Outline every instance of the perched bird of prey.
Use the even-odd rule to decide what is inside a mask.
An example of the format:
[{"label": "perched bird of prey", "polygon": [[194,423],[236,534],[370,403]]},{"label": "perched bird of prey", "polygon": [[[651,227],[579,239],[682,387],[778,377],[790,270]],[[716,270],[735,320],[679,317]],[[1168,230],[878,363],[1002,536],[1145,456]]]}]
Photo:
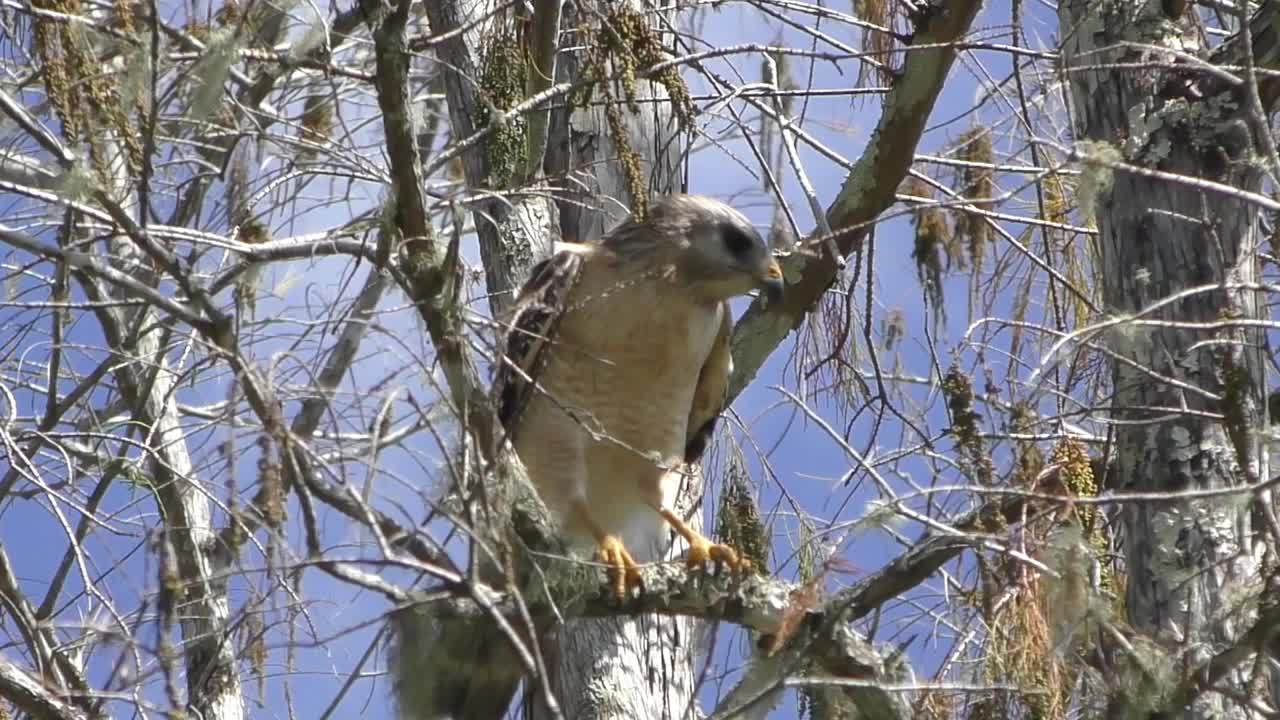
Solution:
[{"label": "perched bird of prey", "polygon": [[742,214],[720,201],[701,196],[675,195],[654,202],[645,220],[628,220],[595,244],[557,244],[555,255],[535,266],[516,301],[495,385],[499,417],[540,496],[559,520],[570,544],[595,548],[597,559],[609,566],[614,591],[623,596],[640,581],[637,562],[656,559],[666,543],[665,521],[689,543],[687,565],[702,568],[710,560],[737,571],[749,567],[749,561],[727,546],[710,542],[672,510],[687,464],[698,463],[726,400],[731,369],[729,299],[761,288],[773,301],[781,297],[784,278],[765,241]]}]

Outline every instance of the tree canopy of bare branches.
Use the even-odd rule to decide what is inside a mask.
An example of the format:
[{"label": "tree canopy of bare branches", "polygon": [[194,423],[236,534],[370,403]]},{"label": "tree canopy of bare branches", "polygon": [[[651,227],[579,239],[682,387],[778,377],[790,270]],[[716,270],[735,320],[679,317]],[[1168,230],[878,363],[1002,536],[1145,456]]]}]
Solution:
[{"label": "tree canopy of bare branches", "polygon": [[[561,718],[1264,718],[1280,716],[1280,527],[1271,472],[1275,319],[1280,157],[1274,137],[1280,51],[1273,3],[1178,0],[942,1],[365,0],[328,6],[280,1],[2,0],[0,33],[0,718],[246,717]],[[642,569],[643,587],[618,600],[600,564],[567,548],[496,419],[490,387],[514,293],[555,242],[591,242],[662,194],[713,194],[740,209],[766,234],[787,278],[781,303],[750,297],[734,305],[730,406],[680,503],[694,525],[749,554],[756,572],[743,576],[685,569],[682,541]]]}]

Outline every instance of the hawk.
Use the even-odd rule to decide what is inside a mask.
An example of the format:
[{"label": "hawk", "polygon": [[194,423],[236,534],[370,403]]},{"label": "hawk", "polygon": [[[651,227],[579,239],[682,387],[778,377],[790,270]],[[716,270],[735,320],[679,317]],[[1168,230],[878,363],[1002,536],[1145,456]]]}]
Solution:
[{"label": "hawk", "polygon": [[688,542],[687,565],[699,569],[711,560],[735,571],[751,567],[733,548],[709,541],[672,510],[686,464],[698,463],[725,403],[731,367],[729,299],[759,288],[774,302],[782,296],[783,275],[768,246],[746,217],[723,202],[703,196],[673,195],[654,202],[645,220],[629,219],[595,244],[557,243],[554,255],[536,265],[516,299],[494,385],[498,416],[539,495],[558,519],[571,547],[594,547],[597,559],[607,565],[613,590],[621,597],[640,582],[636,558],[655,560],[666,536],[664,521]]}]

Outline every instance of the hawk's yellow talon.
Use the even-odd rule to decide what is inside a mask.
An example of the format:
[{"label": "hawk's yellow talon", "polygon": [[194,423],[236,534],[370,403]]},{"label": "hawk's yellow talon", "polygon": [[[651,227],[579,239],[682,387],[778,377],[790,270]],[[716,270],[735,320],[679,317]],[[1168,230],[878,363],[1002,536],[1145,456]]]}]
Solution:
[{"label": "hawk's yellow talon", "polygon": [[608,576],[610,585],[619,601],[626,599],[632,589],[642,586],[642,579],[638,566],[617,536],[607,535],[598,540],[597,553],[597,560],[608,566]]},{"label": "hawk's yellow talon", "polygon": [[749,559],[739,554],[734,548],[724,544],[714,543],[700,535],[695,535],[690,541],[690,548],[686,556],[686,565],[689,570],[703,570],[708,563],[715,563],[731,572],[740,573],[750,572],[752,566]]},{"label": "hawk's yellow talon", "polygon": [[676,514],[669,509],[661,508],[658,513],[689,543],[689,550],[686,556],[686,567],[690,570],[703,570],[709,562],[714,562],[734,573],[748,573],[753,566],[749,559],[741,555],[733,548],[724,544],[714,543],[690,527]]}]

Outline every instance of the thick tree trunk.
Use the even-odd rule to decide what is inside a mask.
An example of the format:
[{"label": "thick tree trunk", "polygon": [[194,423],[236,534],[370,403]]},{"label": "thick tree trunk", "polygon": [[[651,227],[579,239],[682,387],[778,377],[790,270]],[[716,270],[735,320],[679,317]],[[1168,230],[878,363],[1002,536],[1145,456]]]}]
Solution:
[{"label": "thick tree trunk", "polygon": [[[1215,113],[1231,111],[1191,95],[1168,92],[1187,80],[1140,63],[1175,63],[1174,57],[1154,50],[1112,47],[1117,42],[1137,42],[1194,52],[1201,36],[1189,19],[1165,17],[1161,2],[1070,0],[1060,4],[1064,62],[1069,67],[1076,139],[1108,144],[1118,152],[1093,150],[1090,172],[1113,173],[1113,183],[1096,197],[1101,284],[1108,312],[1131,315],[1162,302],[1159,307],[1111,331],[1107,346],[1128,362],[1112,361],[1115,461],[1108,482],[1114,491],[1180,492],[1240,486],[1267,474],[1256,431],[1263,426],[1261,333],[1228,322],[1263,318],[1256,293],[1241,286],[1258,281],[1256,210],[1244,198],[1114,166],[1118,162],[1256,191],[1261,186],[1244,123]],[[1195,667],[1233,644],[1251,621],[1251,613],[1234,606],[1235,589],[1258,578],[1261,536],[1251,525],[1250,506],[1232,498],[1214,497],[1124,504],[1119,515],[1128,578],[1126,604],[1130,624],[1160,646],[1175,668]],[[1255,713],[1221,694],[1208,692],[1188,708],[1167,708],[1187,718],[1250,718]],[[1251,694],[1248,663],[1222,682],[1245,698]],[[1141,700],[1119,687],[1111,707],[1125,716]]]},{"label": "thick tree trunk", "polygon": [[[490,149],[499,146],[494,133],[461,155],[468,187],[478,191],[493,190],[495,195],[474,203],[472,207],[492,310],[497,315],[508,306],[532,265],[548,255],[556,238],[554,205],[536,185],[537,178],[501,177],[495,166],[501,154]],[[491,0],[444,0],[427,3],[428,22],[437,35],[463,29],[439,43],[436,53],[447,69],[443,74],[453,139],[461,142],[489,124],[496,109],[483,80],[486,62],[502,65],[506,60],[485,58],[492,44],[514,36],[514,21],[500,9],[508,4]],[[523,32],[558,36],[560,23],[551,22],[545,27],[529,22]],[[540,2],[535,12],[545,16],[548,2]],[[515,189],[523,192],[499,197],[498,193]],[[502,187],[503,183],[525,184],[520,188]],[[504,146],[507,153],[516,152],[512,146]],[[526,157],[518,164],[523,168],[527,161]]]}]

